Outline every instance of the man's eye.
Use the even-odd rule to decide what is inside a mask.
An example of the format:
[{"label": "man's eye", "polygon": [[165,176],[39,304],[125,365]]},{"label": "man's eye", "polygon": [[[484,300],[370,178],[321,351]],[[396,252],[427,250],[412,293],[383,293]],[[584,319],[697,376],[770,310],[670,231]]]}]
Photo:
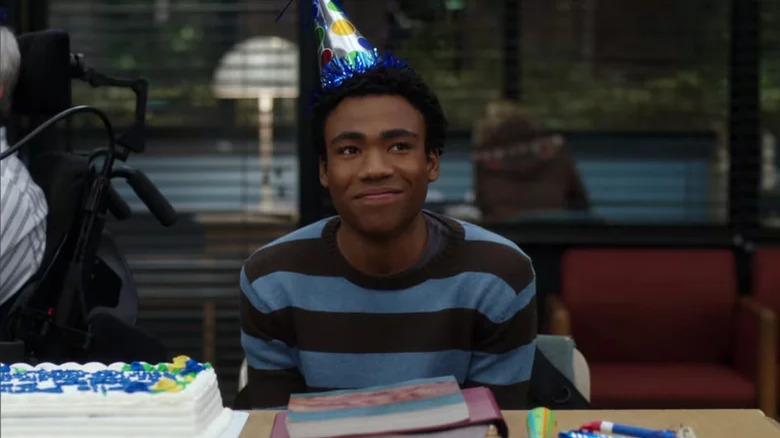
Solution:
[{"label": "man's eye", "polygon": [[351,155],[356,154],[360,151],[357,147],[353,146],[347,146],[339,149],[339,154],[344,155]]},{"label": "man's eye", "polygon": [[400,143],[396,143],[392,145],[391,149],[393,150],[402,151],[410,150],[412,147],[410,144],[401,142]]}]

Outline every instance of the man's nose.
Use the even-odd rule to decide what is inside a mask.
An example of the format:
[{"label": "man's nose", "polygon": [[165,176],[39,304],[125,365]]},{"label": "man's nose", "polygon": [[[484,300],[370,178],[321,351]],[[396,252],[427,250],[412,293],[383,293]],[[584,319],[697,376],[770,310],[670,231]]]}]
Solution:
[{"label": "man's nose", "polygon": [[373,148],[366,151],[362,165],[360,174],[360,178],[366,180],[375,180],[387,178],[393,175],[394,169],[384,152]]}]

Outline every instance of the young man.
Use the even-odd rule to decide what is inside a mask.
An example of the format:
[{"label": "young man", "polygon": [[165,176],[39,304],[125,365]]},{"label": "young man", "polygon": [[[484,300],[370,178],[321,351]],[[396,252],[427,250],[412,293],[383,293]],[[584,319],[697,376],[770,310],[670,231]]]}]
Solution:
[{"label": "young man", "polygon": [[334,81],[324,80],[325,88],[314,106],[314,139],[320,158],[320,182],[330,191],[338,216],[304,227],[256,251],[241,269],[241,336],[248,363],[248,402],[254,407],[286,406],[291,393],[382,385],[411,379],[453,375],[462,386],[490,386],[503,409],[524,408],[534,355],[537,319],[534,274],[529,258],[513,243],[483,229],[423,210],[429,182],[436,181],[447,122],[436,97],[415,72],[391,62],[379,63]]}]

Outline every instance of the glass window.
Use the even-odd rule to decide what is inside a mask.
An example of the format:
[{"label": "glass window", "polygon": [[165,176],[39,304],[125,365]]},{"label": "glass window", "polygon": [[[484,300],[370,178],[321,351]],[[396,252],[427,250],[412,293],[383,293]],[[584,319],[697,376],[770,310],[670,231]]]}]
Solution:
[{"label": "glass window", "polygon": [[[431,186],[430,207],[468,218],[489,221],[583,221],[605,223],[655,223],[668,224],[725,223],[728,169],[725,133],[727,112],[728,40],[728,2],[721,0],[710,2],[587,0],[527,0],[515,3],[513,11],[504,9],[507,2],[469,0],[456,10],[443,6],[424,15],[409,5],[409,13],[398,10],[391,45],[428,79],[438,93],[454,129],[442,161],[442,178]],[[514,103],[504,100],[511,83],[519,83],[519,97]]]},{"label": "glass window", "polygon": [[[83,53],[85,64],[109,75],[123,77],[146,77],[149,83],[147,152],[131,157],[129,163],[147,172],[181,214],[253,212],[265,208],[291,217],[297,210],[296,122],[297,118],[297,14],[294,5],[279,24],[274,21],[284,5],[274,1],[227,0],[218,2],[159,0],[144,2],[117,0],[62,0],[50,4],[50,27],[65,29],[71,34],[71,51]],[[92,104],[106,111],[120,130],[132,123],[133,95],[130,91],[107,88],[93,89],[82,83],[74,83],[73,104]],[[98,141],[102,138],[93,119],[84,117],[75,120],[76,138]],[[120,187],[122,195],[129,199],[134,210],[143,215],[144,209],[128,187]]]},{"label": "glass window", "polygon": [[761,3],[761,30],[762,40],[760,44],[761,50],[761,106],[762,136],[761,159],[762,166],[761,177],[761,209],[762,221],[765,226],[776,228],[780,228],[780,6],[778,2],[766,1]]}]

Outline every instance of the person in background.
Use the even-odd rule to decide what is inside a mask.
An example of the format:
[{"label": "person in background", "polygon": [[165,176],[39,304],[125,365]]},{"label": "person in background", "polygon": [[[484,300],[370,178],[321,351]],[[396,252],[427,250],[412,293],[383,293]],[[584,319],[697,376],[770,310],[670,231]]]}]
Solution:
[{"label": "person in background", "polygon": [[525,213],[552,212],[589,209],[588,194],[572,157],[561,137],[543,133],[538,126],[514,101],[495,101],[487,105],[485,115],[474,128],[475,201],[484,221],[503,221],[517,217]]},{"label": "person in background", "polygon": [[[11,155],[0,161],[0,309],[4,309],[11,299],[38,270],[42,261],[46,244],[46,217],[48,213],[48,207],[43,191],[32,179],[25,166],[16,155]],[[9,28],[0,25],[0,152],[7,150],[9,146],[6,141],[4,122],[9,116],[11,104],[11,96],[17,81],[21,60],[16,38]],[[0,312],[1,320],[5,312]]]},{"label": "person in background", "polygon": [[[526,406],[530,378],[536,350],[537,316],[535,275],[531,260],[513,242],[477,226],[423,210],[429,183],[439,178],[439,156],[444,147],[447,122],[436,96],[416,71],[367,50],[349,59],[330,60],[328,44],[345,40],[328,36],[320,50],[325,63],[322,78],[323,88],[313,107],[313,139],[320,159],[319,174],[321,184],[328,190],[339,215],[308,225],[261,248],[246,261],[240,273],[241,338],[248,364],[248,384],[242,394],[253,409],[286,406],[291,394],[331,389],[347,389],[389,384],[414,379],[453,375],[462,386],[488,386],[503,409],[519,409]],[[354,35],[356,48],[368,45],[330,2],[328,8],[318,1],[320,27]],[[352,69],[357,62],[368,68]]]}]

